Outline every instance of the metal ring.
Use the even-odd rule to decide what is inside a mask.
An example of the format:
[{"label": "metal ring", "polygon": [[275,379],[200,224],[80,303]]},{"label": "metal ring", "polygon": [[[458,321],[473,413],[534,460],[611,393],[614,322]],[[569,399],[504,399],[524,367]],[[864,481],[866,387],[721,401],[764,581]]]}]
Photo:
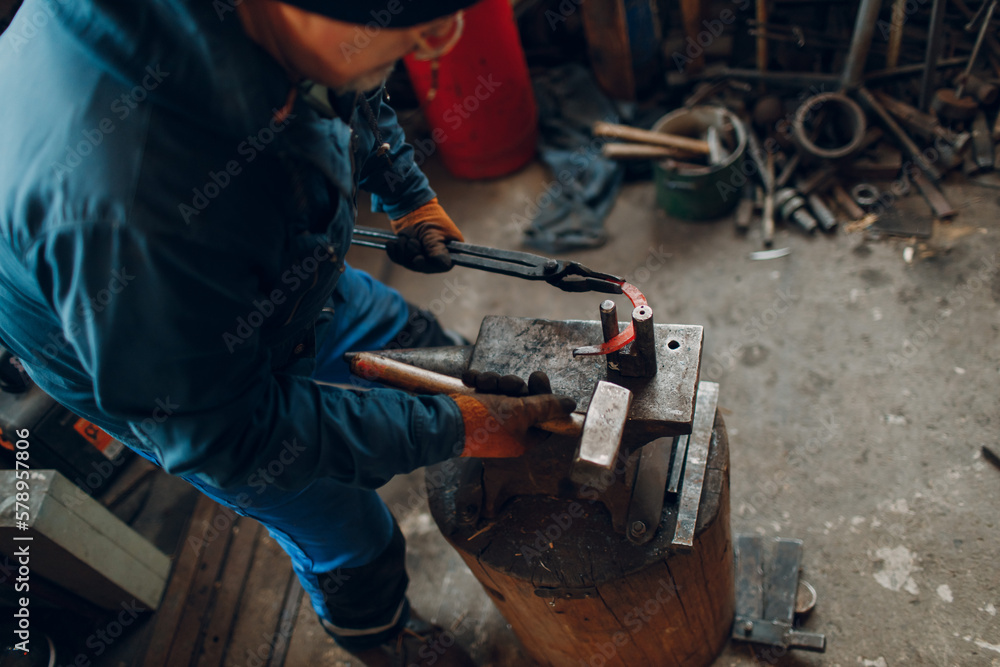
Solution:
[{"label": "metal ring", "polygon": [[[819,158],[836,160],[848,157],[857,151],[863,143],[867,127],[866,117],[863,111],[855,101],[840,93],[830,92],[815,95],[805,100],[796,110],[792,123],[793,138],[802,150]],[[826,104],[830,104],[832,108],[848,117],[852,135],[850,141],[844,145],[836,148],[823,148],[815,144],[808,135],[804,123],[814,111]]]},{"label": "metal ring", "polygon": [[868,183],[859,183],[852,188],[851,195],[855,202],[861,206],[866,207],[875,205],[879,200],[881,194],[875,185]]}]

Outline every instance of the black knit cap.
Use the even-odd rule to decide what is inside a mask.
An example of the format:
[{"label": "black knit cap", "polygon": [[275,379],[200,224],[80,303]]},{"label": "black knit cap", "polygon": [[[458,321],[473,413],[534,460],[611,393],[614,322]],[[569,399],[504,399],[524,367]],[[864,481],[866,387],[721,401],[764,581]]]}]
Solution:
[{"label": "black knit cap", "polygon": [[450,15],[475,4],[479,0],[280,0],[286,4],[339,21],[357,24],[367,24],[371,23],[384,28],[407,28]]}]

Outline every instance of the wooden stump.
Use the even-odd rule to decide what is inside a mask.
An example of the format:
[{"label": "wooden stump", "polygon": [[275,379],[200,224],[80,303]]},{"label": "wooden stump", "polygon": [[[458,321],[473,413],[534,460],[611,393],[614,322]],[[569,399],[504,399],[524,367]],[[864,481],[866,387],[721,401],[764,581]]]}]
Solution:
[{"label": "wooden stump", "polygon": [[457,520],[453,498],[463,470],[452,465],[428,470],[430,509],[439,527],[486,590],[534,660],[548,667],[659,666],[697,667],[710,664],[722,650],[728,638],[734,610],[733,552],[730,527],[728,442],[723,421],[717,413],[693,549],[684,552],[671,546],[677,514],[676,499],[665,504],[656,536],[646,545],[635,545],[612,530],[610,515],[602,504],[583,498],[559,498],[548,496],[521,496],[508,501],[495,521],[468,526]]}]

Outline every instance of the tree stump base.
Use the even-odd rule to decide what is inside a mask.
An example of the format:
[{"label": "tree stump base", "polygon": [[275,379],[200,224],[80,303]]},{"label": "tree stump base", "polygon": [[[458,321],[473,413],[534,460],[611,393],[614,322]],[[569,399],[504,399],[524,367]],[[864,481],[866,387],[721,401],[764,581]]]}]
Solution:
[{"label": "tree stump base", "polygon": [[672,545],[677,513],[677,497],[668,496],[655,537],[645,545],[636,545],[612,529],[611,517],[603,504],[584,498],[521,495],[506,502],[495,520],[482,519],[473,525],[462,524],[455,509],[456,490],[468,477],[469,459],[453,460],[427,469],[430,510],[440,530],[473,572],[534,660],[547,667],[657,667],[697,667],[711,664],[727,642],[734,613],[733,551],[730,524],[728,442],[723,419],[716,413],[693,548],[684,551]]}]

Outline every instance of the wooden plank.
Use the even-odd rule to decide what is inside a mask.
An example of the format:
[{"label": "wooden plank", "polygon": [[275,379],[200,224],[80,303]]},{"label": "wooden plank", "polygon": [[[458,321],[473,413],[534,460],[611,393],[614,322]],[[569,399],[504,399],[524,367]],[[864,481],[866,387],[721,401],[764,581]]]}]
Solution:
[{"label": "wooden plank", "polygon": [[[134,600],[149,608],[156,608],[164,590],[170,565],[169,558],[110,512],[54,470],[31,471],[29,481],[29,530],[19,530],[16,526],[13,501],[0,510],[0,535],[31,536],[35,541],[32,562],[34,572],[105,609],[117,609],[120,604]],[[0,471],[0,496],[13,499],[15,488],[14,471]],[[0,541],[0,551],[11,555],[15,544],[9,538]]]},{"label": "wooden plank", "polygon": [[582,4],[582,16],[591,64],[598,82],[610,97],[621,100],[634,100],[636,90],[624,0],[584,0]]},{"label": "wooden plank", "polygon": [[197,523],[193,524],[183,547],[187,551],[199,552],[200,561],[188,591],[175,636],[167,657],[163,664],[167,667],[186,667],[191,664],[200,647],[204,632],[205,620],[210,617],[216,593],[216,582],[233,536],[232,528],[237,514],[230,508],[217,505],[215,511]]},{"label": "wooden plank", "polygon": [[277,634],[287,641],[276,642],[271,659],[270,667],[284,667],[299,610],[305,592],[297,576],[293,576],[283,606],[279,622]]},{"label": "wooden plank", "polygon": [[112,514],[96,500],[86,494],[58,472],[53,471],[54,475],[49,489],[55,499],[109,540],[129,553],[153,573],[165,580],[169,573],[170,565],[169,557],[125,523]]},{"label": "wooden plank", "polygon": [[[169,581],[166,593],[155,616],[153,629],[142,664],[145,667],[161,667],[173,643],[185,606],[186,599],[200,565],[201,553],[191,548],[185,538],[175,556],[174,569]],[[201,531],[219,510],[220,506],[206,496],[200,496],[189,523],[188,536],[194,529]]]},{"label": "wooden plank", "polygon": [[259,523],[247,517],[240,517],[233,529],[234,536],[231,543],[228,556],[218,581],[218,590],[211,614],[207,624],[197,663],[198,667],[218,667],[222,662],[244,590],[258,536],[263,529]]},{"label": "wooden plank", "polygon": [[245,585],[246,589],[241,602],[223,663],[227,667],[244,667],[248,664],[268,665],[272,651],[280,645],[289,641],[289,636],[279,634],[279,622],[293,574],[289,557],[271,536],[263,531],[259,535],[251,567]]}]

